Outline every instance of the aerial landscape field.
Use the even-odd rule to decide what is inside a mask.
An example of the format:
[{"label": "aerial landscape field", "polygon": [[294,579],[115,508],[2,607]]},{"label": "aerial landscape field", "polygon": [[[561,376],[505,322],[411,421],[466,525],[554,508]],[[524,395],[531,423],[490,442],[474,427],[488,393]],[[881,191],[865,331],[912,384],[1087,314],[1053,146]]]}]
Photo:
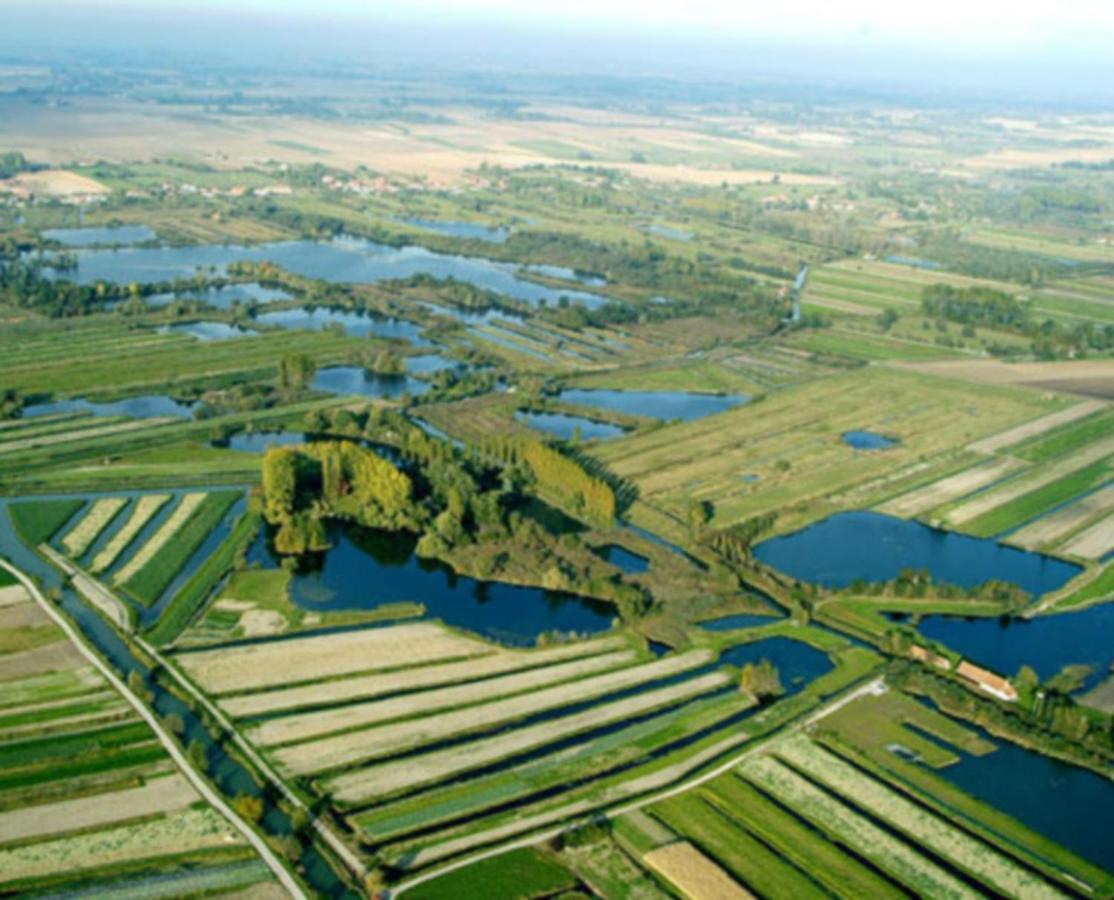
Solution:
[{"label": "aerial landscape field", "polygon": [[51,898],[630,898],[1114,898],[1114,80],[1111,17],[1095,13],[1098,78],[1027,68],[1016,83],[972,68],[912,76],[918,57],[880,56],[876,72],[734,34],[650,38],[634,27],[627,47],[508,29],[468,6],[464,25],[418,23],[379,4],[278,12],[171,1],[160,11],[72,0],[67,22],[48,28],[29,4],[0,9],[0,894]]}]

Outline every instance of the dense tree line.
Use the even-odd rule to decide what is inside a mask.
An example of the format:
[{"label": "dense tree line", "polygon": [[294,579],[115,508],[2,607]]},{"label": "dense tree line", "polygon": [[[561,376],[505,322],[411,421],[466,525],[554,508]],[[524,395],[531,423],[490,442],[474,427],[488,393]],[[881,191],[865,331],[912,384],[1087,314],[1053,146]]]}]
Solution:
[{"label": "dense tree line", "polygon": [[921,304],[925,315],[932,318],[944,319],[962,324],[1019,331],[1025,329],[1029,322],[1029,310],[1027,305],[1008,293],[984,287],[956,287],[946,284],[932,284],[923,288]]}]

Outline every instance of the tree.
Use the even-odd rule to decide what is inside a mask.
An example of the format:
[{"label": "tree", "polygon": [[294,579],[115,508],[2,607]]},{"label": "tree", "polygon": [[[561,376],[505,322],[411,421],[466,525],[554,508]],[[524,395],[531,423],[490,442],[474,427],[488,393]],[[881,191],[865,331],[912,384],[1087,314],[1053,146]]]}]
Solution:
[{"label": "tree", "polygon": [[247,821],[254,823],[259,822],[262,817],[263,811],[263,802],[261,797],[253,796],[245,794],[239,794],[232,801],[232,807],[239,816]]},{"label": "tree", "polygon": [[287,355],[280,361],[278,381],[280,389],[289,394],[295,394],[303,390],[311,381],[316,371],[316,364],[311,357],[303,353]]},{"label": "tree", "polygon": [[193,739],[189,744],[186,751],[188,759],[195,768],[204,771],[207,769],[208,761],[206,749],[203,743],[197,739]]},{"label": "tree", "polygon": [[741,692],[749,694],[759,701],[768,698],[779,696],[784,692],[777,668],[768,659],[763,659],[758,664],[750,663],[745,664],[740,671],[739,688]]}]

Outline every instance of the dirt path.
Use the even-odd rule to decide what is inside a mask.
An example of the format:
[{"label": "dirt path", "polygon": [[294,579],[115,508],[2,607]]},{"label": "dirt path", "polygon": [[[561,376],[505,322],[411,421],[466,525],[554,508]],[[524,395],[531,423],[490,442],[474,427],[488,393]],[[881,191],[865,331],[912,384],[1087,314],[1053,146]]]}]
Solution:
[{"label": "dirt path", "polygon": [[55,566],[71,577],[74,586],[94,607],[120,630],[128,634],[132,630],[128,607],[106,588],[53,548],[44,543],[37,548]]}]

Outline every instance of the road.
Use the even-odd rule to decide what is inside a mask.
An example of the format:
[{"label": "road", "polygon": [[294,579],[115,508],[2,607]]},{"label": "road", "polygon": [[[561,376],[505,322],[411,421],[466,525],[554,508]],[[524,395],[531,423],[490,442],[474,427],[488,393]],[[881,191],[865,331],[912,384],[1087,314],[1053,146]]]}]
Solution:
[{"label": "road", "polygon": [[231,824],[255,850],[290,896],[296,900],[307,900],[307,896],[299,884],[266,843],[191,766],[180,748],[159,719],[101,659],[86,644],[77,631],[49,602],[26,574],[1,558],[0,565],[18,579],[50,619],[58,626],[77,649],[108,681],[113,687],[151,728],[178,768],[202,797],[227,819]]},{"label": "road", "polygon": [[[541,833],[535,833],[515,841],[503,844],[449,864],[434,871],[423,873],[400,884],[390,891],[389,896],[395,898],[410,889],[447,873],[519,848],[532,846],[557,836],[575,826],[566,823]],[[614,818],[691,790],[730,771],[750,757],[765,750],[765,743],[749,748],[708,772],[663,791],[611,809],[603,810],[609,818]],[[811,726],[862,696],[882,694],[888,689],[880,676],[839,697],[784,729],[779,736],[791,734]]]}]

